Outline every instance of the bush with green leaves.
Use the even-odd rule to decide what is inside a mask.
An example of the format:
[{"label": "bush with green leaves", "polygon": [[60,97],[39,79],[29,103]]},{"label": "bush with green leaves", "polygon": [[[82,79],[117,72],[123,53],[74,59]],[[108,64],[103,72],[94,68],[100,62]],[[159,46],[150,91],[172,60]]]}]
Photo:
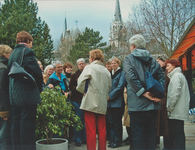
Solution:
[{"label": "bush with green leaves", "polygon": [[66,96],[61,94],[61,90],[59,86],[57,86],[53,89],[45,88],[43,92],[41,94],[41,104],[39,104],[37,108],[36,125],[36,135],[41,137],[41,139],[46,138],[48,144],[51,143],[53,134],[57,134],[60,136],[62,136],[64,130],[68,130],[66,129],[70,126],[76,127],[78,131],[79,130],[83,128],[82,122],[81,121],[79,117],[75,114],[74,110],[74,106],[70,103],[66,101]]}]

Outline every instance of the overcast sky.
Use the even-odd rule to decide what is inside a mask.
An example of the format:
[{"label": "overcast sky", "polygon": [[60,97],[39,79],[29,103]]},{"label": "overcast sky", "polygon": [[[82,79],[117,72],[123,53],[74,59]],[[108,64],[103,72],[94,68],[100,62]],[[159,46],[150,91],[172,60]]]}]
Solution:
[{"label": "overcast sky", "polygon": [[[95,32],[96,31],[99,31],[101,36],[103,36],[103,40],[104,42],[108,42],[109,38],[110,24],[113,20],[114,18],[114,14],[115,10],[116,0],[34,0],[34,2],[37,2],[38,8],[38,16],[47,23],[50,29],[50,33],[54,41],[54,45],[59,40],[63,31],[65,17],[66,15],[67,25],[69,30],[73,29],[76,25],[76,20],[78,21],[77,25],[81,32],[84,31],[85,27],[93,28]],[[131,5],[138,2],[138,0],[119,0],[121,11],[122,19],[124,22],[128,20],[129,13],[131,12]]]}]

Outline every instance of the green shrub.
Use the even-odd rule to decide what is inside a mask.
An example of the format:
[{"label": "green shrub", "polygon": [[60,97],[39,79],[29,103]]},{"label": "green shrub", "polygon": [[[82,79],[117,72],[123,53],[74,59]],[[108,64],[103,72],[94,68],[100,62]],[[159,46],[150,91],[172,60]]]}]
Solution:
[{"label": "green shrub", "polygon": [[41,94],[41,104],[39,104],[37,108],[36,125],[36,135],[40,136],[42,139],[45,138],[47,139],[47,143],[51,143],[53,134],[57,134],[61,137],[65,129],[66,131],[69,126],[77,127],[77,131],[78,130],[82,129],[83,126],[81,121],[79,117],[76,115],[74,111],[73,112],[74,107],[71,103],[67,102],[66,101],[66,96],[61,94],[61,90],[59,86],[57,86],[53,89],[45,88],[43,92]]}]

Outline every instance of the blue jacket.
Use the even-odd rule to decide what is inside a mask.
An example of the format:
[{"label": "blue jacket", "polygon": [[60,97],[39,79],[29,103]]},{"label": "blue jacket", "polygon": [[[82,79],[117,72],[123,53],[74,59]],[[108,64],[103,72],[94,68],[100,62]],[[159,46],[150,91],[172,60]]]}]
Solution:
[{"label": "blue jacket", "polygon": [[60,86],[62,91],[65,91],[63,92],[61,93],[64,94],[64,92],[69,92],[66,90],[68,90],[66,82],[66,76],[61,73],[61,81],[57,76],[55,71],[49,78],[46,84],[47,85],[52,84],[54,87],[58,85]]},{"label": "blue jacket", "polygon": [[119,108],[124,106],[124,86],[126,85],[126,81],[125,76],[122,70],[120,69],[119,69],[114,73],[116,74],[112,74],[112,84],[109,94],[110,101],[109,99],[108,104],[107,106],[110,107],[115,108]]}]

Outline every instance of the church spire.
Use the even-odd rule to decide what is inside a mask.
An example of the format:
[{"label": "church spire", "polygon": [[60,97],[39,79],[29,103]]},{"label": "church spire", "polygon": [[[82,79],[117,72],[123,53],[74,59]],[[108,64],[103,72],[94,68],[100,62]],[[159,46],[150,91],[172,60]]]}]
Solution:
[{"label": "church spire", "polygon": [[115,20],[113,21],[122,21],[120,7],[119,0],[116,0],[115,12],[114,17],[115,15]]},{"label": "church spire", "polygon": [[66,15],[65,16],[65,21],[63,33],[63,37],[67,36],[66,35],[67,28]]}]

